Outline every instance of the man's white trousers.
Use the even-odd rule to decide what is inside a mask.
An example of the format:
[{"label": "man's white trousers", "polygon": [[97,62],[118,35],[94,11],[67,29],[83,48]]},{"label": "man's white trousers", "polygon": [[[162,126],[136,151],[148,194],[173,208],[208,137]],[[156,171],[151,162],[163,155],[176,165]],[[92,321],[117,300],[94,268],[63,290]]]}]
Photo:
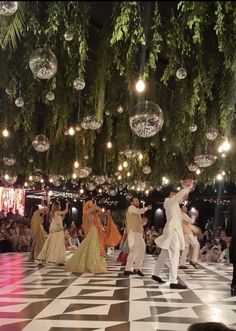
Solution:
[{"label": "man's white trousers", "polygon": [[128,256],[125,270],[127,271],[131,271],[135,268],[141,270],[142,268],[145,255],[146,246],[143,238],[143,234],[142,233],[134,232],[131,230],[128,235],[128,243],[129,249],[130,251]]}]

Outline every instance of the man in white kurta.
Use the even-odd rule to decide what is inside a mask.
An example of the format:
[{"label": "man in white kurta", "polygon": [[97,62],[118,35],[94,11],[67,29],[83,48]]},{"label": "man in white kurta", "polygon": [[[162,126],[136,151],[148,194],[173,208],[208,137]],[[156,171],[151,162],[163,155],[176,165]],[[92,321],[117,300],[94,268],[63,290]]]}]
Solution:
[{"label": "man in white kurta", "polygon": [[190,263],[195,269],[198,269],[197,265],[200,248],[200,246],[198,240],[196,236],[194,236],[192,225],[193,223],[194,225],[195,217],[190,218],[187,213],[187,207],[183,205],[181,208],[182,212],[182,224],[185,242],[185,248],[181,253],[179,269],[187,269],[187,266],[185,266],[186,260],[186,258],[188,254],[190,245],[191,245],[193,249],[192,256]]},{"label": "man in white kurta", "polygon": [[182,212],[179,205],[184,200],[186,199],[192,187],[192,183],[193,182],[189,181],[185,183],[187,187],[181,190],[177,193],[173,192],[170,193],[169,197],[165,199],[164,204],[166,215],[167,221],[163,230],[163,234],[155,240],[156,245],[162,249],[162,250],[156,262],[154,273],[152,279],[160,283],[165,283],[159,276],[159,275],[169,256],[170,263],[169,274],[170,288],[179,289],[185,289],[186,286],[178,282],[177,277],[178,267],[179,263],[180,251],[185,248],[185,242],[183,233],[182,222]]},{"label": "man in white kurta", "polygon": [[140,276],[145,276],[142,272],[142,267],[145,255],[145,242],[143,238],[143,226],[144,224],[141,215],[145,213],[147,210],[153,208],[149,205],[149,207],[139,208],[139,200],[134,197],[131,200],[131,204],[128,208],[126,215],[126,228],[128,236],[129,255],[128,256],[125,270],[124,275],[138,274]]}]

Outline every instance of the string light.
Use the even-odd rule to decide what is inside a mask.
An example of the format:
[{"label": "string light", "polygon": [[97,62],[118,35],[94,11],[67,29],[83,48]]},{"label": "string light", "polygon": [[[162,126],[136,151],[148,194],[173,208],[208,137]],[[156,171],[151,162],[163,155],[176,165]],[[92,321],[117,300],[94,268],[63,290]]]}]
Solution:
[{"label": "string light", "polygon": [[130,177],[131,175],[131,173],[129,171],[127,174],[127,177]]},{"label": "string light", "polygon": [[231,145],[228,140],[225,140],[222,145],[223,151],[229,151],[231,147]]},{"label": "string light", "polygon": [[73,179],[76,179],[77,178],[77,174],[75,173],[73,173],[72,176]]},{"label": "string light", "polygon": [[217,180],[219,181],[223,180],[223,178],[222,174],[218,174],[216,177]]},{"label": "string light", "polygon": [[128,167],[128,162],[126,161],[123,162],[123,167],[126,168]]},{"label": "string light", "polygon": [[68,131],[68,133],[71,137],[72,136],[75,134],[75,129],[72,127],[70,127]]},{"label": "string light", "polygon": [[80,162],[76,161],[74,163],[74,168],[78,168],[79,167],[79,163]]},{"label": "string light", "polygon": [[110,149],[112,148],[112,142],[108,141],[110,142],[107,142],[107,148]]},{"label": "string light", "polygon": [[222,171],[221,174],[223,176],[227,175],[226,174],[225,171]]},{"label": "string light", "polygon": [[136,84],[135,87],[135,88],[138,93],[142,93],[145,89],[145,84],[144,80],[140,79],[139,79]]},{"label": "string light", "polygon": [[29,181],[32,181],[33,179],[32,175],[29,176]]},{"label": "string light", "polygon": [[24,184],[25,187],[28,187],[28,183],[26,181]]},{"label": "string light", "polygon": [[44,179],[41,179],[40,182],[43,183],[44,183]]},{"label": "string light", "polygon": [[118,177],[118,180],[121,180],[122,178],[122,176],[120,174]]},{"label": "string light", "polygon": [[123,169],[122,165],[119,165],[118,168],[119,172],[120,171]]},{"label": "string light", "polygon": [[197,175],[200,175],[201,174],[201,170],[199,169],[197,169],[196,172]]},{"label": "string light", "polygon": [[84,189],[82,187],[79,192],[82,194],[84,193]]},{"label": "string light", "polygon": [[9,136],[9,132],[6,127],[2,132],[3,137],[8,137]]},{"label": "string light", "polygon": [[141,152],[138,156],[139,160],[143,160],[143,154]]}]

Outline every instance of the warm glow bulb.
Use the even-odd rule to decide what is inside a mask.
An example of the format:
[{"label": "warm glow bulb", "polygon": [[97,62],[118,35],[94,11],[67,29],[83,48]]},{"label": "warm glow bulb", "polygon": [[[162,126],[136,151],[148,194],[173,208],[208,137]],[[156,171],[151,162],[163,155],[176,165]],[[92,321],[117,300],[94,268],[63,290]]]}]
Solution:
[{"label": "warm glow bulb", "polygon": [[73,173],[72,176],[73,179],[76,179],[77,178],[77,174],[75,173]]},{"label": "warm glow bulb", "polygon": [[24,184],[25,187],[28,187],[28,183],[26,181]]},{"label": "warm glow bulb", "polygon": [[122,176],[120,174],[118,177],[118,180],[121,180],[122,178]]},{"label": "warm glow bulb", "polygon": [[231,147],[231,146],[228,140],[225,140],[222,145],[223,152],[224,151],[229,151]]},{"label": "warm glow bulb", "polygon": [[139,79],[136,84],[135,87],[137,92],[141,93],[142,92],[145,90],[145,82],[141,79]]},{"label": "warm glow bulb", "polygon": [[177,191],[180,191],[180,187],[177,187]]},{"label": "warm glow bulb", "polygon": [[29,178],[30,181],[34,180],[33,179],[32,175],[30,175]]},{"label": "warm glow bulb", "polygon": [[126,161],[123,162],[123,167],[126,168],[128,167],[128,162]]},{"label": "warm glow bulb", "polygon": [[123,169],[122,165],[119,165],[118,168],[119,172],[120,171]]},{"label": "warm glow bulb", "polygon": [[221,144],[218,148],[218,152],[221,153],[223,152],[223,148]]},{"label": "warm glow bulb", "polygon": [[145,193],[146,194],[148,195],[149,194],[149,190],[146,190]]},{"label": "warm glow bulb", "polygon": [[107,148],[110,149],[112,148],[112,144],[109,140],[109,142],[107,142]]},{"label": "warm glow bulb", "polygon": [[9,136],[9,132],[6,127],[2,132],[2,134],[4,137],[8,137]]},{"label": "warm glow bulb", "polygon": [[80,190],[81,195],[82,194],[84,193],[84,189],[82,187]]},{"label": "warm glow bulb", "polygon": [[4,177],[6,181],[7,180],[9,179],[9,175],[7,174],[6,173]]},{"label": "warm glow bulb", "polygon": [[51,177],[49,180],[50,183],[53,183],[53,179]]},{"label": "warm glow bulb", "polygon": [[97,191],[100,193],[102,193],[102,189],[101,188]]},{"label": "warm glow bulb", "polygon": [[224,179],[223,178],[222,174],[218,174],[216,177],[216,179],[220,181]]},{"label": "warm glow bulb", "polygon": [[80,162],[76,161],[74,163],[74,168],[78,168],[79,167],[79,163]]},{"label": "warm glow bulb", "polygon": [[73,127],[70,127],[68,131],[68,134],[72,136],[75,134],[75,131]]},{"label": "warm glow bulb", "polygon": [[143,154],[141,152],[138,157],[140,159],[138,160],[143,160]]},{"label": "warm glow bulb", "polygon": [[41,179],[40,182],[43,183],[44,183],[44,179]]},{"label": "warm glow bulb", "polygon": [[198,176],[201,172],[201,170],[199,169],[198,170],[197,168],[196,173]]},{"label": "warm glow bulb", "polygon": [[221,174],[223,176],[225,176],[226,172],[225,174],[225,171],[222,171]]},{"label": "warm glow bulb", "polygon": [[129,171],[127,174],[127,177],[130,177],[131,175],[131,173]]}]

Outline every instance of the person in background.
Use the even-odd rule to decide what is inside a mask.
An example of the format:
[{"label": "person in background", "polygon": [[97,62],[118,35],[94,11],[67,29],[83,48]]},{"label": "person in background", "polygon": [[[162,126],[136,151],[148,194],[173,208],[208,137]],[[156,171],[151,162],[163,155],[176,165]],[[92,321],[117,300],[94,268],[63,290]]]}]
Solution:
[{"label": "person in background", "polygon": [[69,230],[69,234],[71,239],[71,244],[72,246],[76,246],[78,247],[80,243],[78,236],[78,230],[73,220],[70,226],[68,232]]},{"label": "person in background", "polygon": [[8,226],[7,226],[8,228],[9,238],[12,244],[13,251],[17,251],[18,241],[19,239],[19,235],[20,231],[19,226],[17,226],[16,222],[15,222],[12,220],[11,219]]},{"label": "person in background", "polygon": [[147,207],[139,208],[140,203],[138,198],[132,197],[130,201],[130,205],[126,213],[126,223],[128,239],[129,253],[127,260],[126,267],[124,273],[125,276],[136,274],[142,277],[144,275],[141,270],[142,268],[145,255],[146,245],[145,247],[145,242],[143,238],[143,226],[144,224],[141,215],[145,213],[145,212],[153,207],[150,205]]},{"label": "person in background", "polygon": [[236,295],[236,197],[234,197],[230,202],[228,208],[228,218],[226,228],[226,232],[227,236],[231,237],[229,249],[229,252],[230,262],[233,266],[233,274],[231,284],[231,293],[232,295]]},{"label": "person in background", "polygon": [[78,231],[78,239],[80,243],[82,242],[85,237],[85,235],[82,228],[79,228]]},{"label": "person in background", "polygon": [[6,216],[7,221],[11,221],[9,220],[13,219],[14,213],[13,212],[13,208],[9,208],[9,210]]},{"label": "person in background", "polygon": [[177,278],[180,252],[182,250],[185,248],[185,244],[182,225],[182,213],[179,204],[183,202],[187,197],[190,191],[193,186],[193,180],[185,180],[185,188],[176,193],[172,190],[169,195],[165,200],[164,205],[167,221],[163,230],[163,234],[155,240],[156,245],[162,249],[162,250],[156,262],[154,273],[151,278],[159,283],[166,283],[159,277],[160,273],[166,262],[169,255],[170,265],[169,271],[170,287],[172,289],[186,289],[186,286],[178,282]]},{"label": "person in background", "polygon": [[0,212],[0,221],[4,221],[5,219],[5,211],[3,208]]},{"label": "person in background", "polygon": [[17,208],[14,215],[13,213],[12,219],[17,223],[21,223],[23,220],[23,216],[19,214],[19,210]]}]

